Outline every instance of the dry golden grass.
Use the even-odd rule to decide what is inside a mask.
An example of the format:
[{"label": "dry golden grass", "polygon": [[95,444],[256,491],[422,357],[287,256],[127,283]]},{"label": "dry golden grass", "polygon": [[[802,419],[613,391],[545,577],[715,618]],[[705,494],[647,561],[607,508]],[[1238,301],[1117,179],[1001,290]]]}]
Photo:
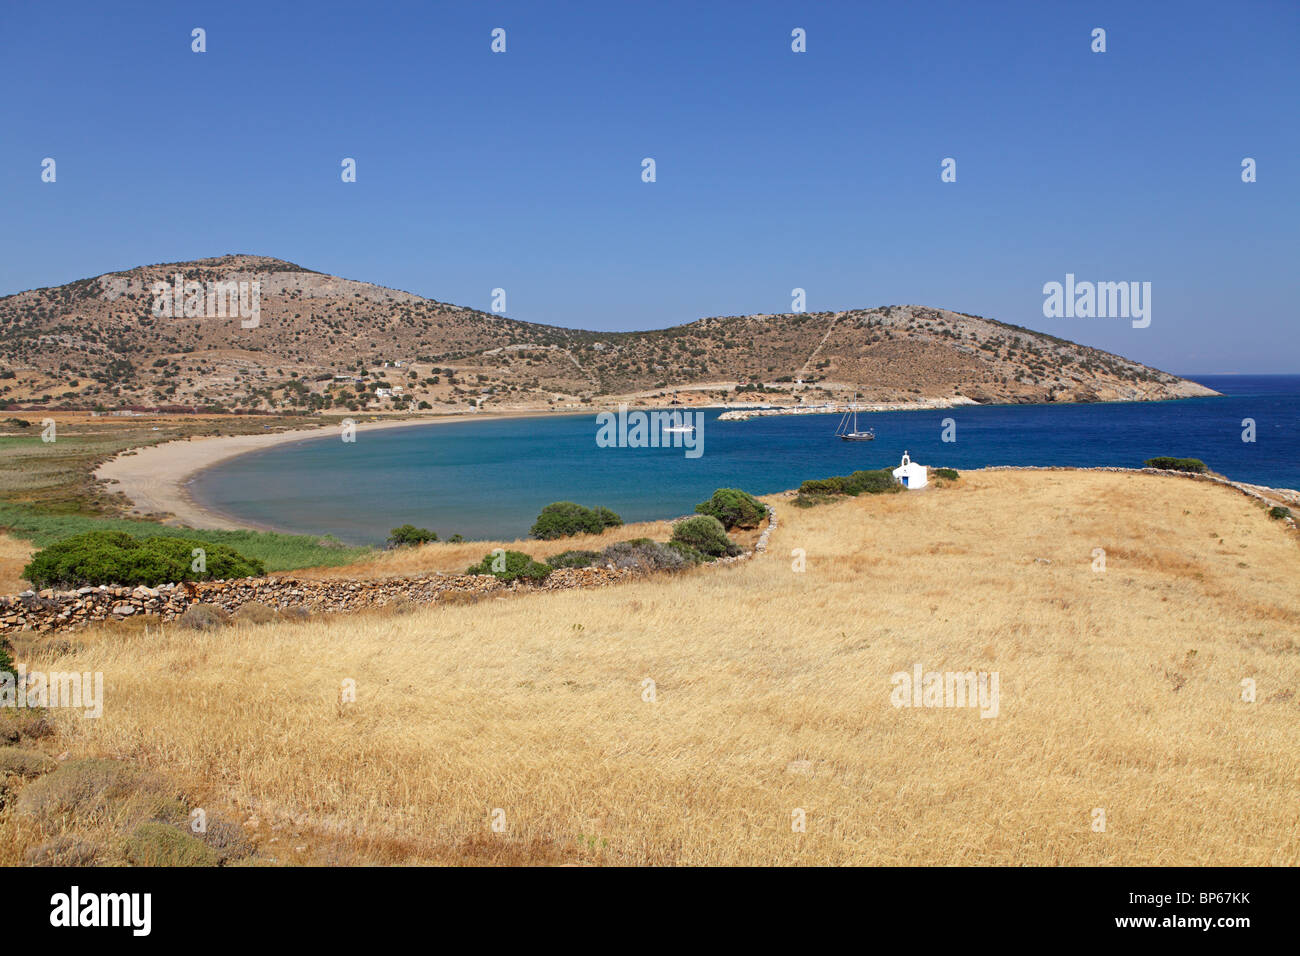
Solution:
[{"label": "dry golden grass", "polygon": [[30,587],[28,582],[20,576],[35,550],[34,546],[29,542],[13,538],[6,534],[0,533],[0,594],[16,594]]},{"label": "dry golden grass", "polygon": [[[768,554],[740,564],[589,591],[556,592],[392,616],[238,628],[214,633],[99,632],[57,662],[58,668],[104,671],[108,697],[102,720],[55,714],[71,754],[121,756],[257,816],[263,854],[290,861],[725,864],[1296,864],[1300,650],[1297,541],[1247,499],[1225,488],[1167,477],[1080,472],[991,472],[966,475],[958,485],[800,510],[776,500],[781,519]],[[889,676],[918,662],[933,670],[998,670],[1001,716],[983,721],[972,709],[894,709]],[[339,704],[340,684],[355,679],[357,703]],[[806,549],[807,572],[792,572],[791,549]],[[1242,702],[1242,679],[1257,681],[1258,702]],[[1107,549],[1106,573],[1091,571],[1095,547]],[[807,832],[791,832],[794,809],[807,811]],[[1106,833],[1090,829],[1096,807],[1106,809]],[[504,810],[505,832],[489,828],[494,808]],[[644,679],[656,681],[656,702],[643,701]]]}]

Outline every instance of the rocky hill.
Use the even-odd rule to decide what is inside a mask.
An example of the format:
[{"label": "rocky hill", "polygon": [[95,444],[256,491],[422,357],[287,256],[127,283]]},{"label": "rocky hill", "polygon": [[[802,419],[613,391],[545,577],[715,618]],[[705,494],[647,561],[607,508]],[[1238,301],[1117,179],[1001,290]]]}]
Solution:
[{"label": "rocky hill", "polygon": [[[270,257],[232,255],[189,262],[148,266],[0,298],[0,403],[87,408],[217,407],[233,410],[353,410],[577,407],[620,400],[698,404],[748,400],[784,404],[844,400],[859,392],[864,401],[969,400],[979,402],[1091,401],[1160,399],[1212,393],[1201,386],[1115,355],[983,317],[912,305],[834,312],[714,317],[662,330],[619,333],[585,331],[524,322],[316,272]],[[181,275],[180,295],[157,296],[155,283],[173,286]],[[249,283],[240,309],[238,282]]]}]

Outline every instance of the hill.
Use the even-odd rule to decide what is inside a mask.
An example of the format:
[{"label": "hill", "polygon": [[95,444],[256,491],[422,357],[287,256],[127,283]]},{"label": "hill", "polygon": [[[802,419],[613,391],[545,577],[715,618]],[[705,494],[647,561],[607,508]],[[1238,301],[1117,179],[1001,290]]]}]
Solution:
[{"label": "hill", "polygon": [[[988,402],[1148,400],[1214,393],[1206,388],[1119,356],[986,318],[911,304],[836,312],[713,317],[661,330],[618,333],[586,331],[524,322],[358,281],[323,274],[280,260],[244,254],[188,262],[151,265],[0,298],[0,402],[57,407],[201,407],[240,410],[400,409],[565,408],[621,400],[694,404],[750,400],[785,404],[844,399],[859,391],[866,402],[949,400]],[[155,283],[173,284],[179,274],[182,283],[200,283],[207,294],[195,316],[178,300],[172,314],[155,315]],[[250,283],[243,304],[257,307],[256,325],[235,317],[238,295],[211,295],[212,283]]]}]

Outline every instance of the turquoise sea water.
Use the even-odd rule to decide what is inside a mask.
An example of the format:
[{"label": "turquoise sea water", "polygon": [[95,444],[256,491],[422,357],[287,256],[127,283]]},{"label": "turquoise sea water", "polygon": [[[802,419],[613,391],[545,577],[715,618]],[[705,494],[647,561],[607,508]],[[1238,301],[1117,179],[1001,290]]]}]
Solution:
[{"label": "turquoise sea water", "polygon": [[[704,412],[703,454],[692,460],[679,448],[598,448],[595,414],[505,421],[462,421],[359,434],[354,444],[335,437],[306,440],[231,459],[199,475],[190,487],[197,501],[227,514],[282,530],[333,534],[348,542],[379,543],[393,526],[409,522],[448,535],[458,532],[475,539],[523,537],[542,506],[557,499],[609,506],[630,522],[686,514],[717,487],[740,487],[759,495],[794,487],[804,479],[896,465],[905,449],[920,463],[961,469],[990,465],[1137,466],[1154,455],[1197,457],[1230,478],[1300,489],[1300,376],[1206,376],[1196,379],[1226,396],[1154,403],[966,407],[944,410],[873,413],[859,418],[877,434],[875,442],[847,443],[833,438],[837,415],[775,416],[740,422],[718,422],[718,408]],[[956,420],[956,442],[940,440],[946,417]],[[1242,442],[1243,420],[1256,421],[1256,442]]]}]

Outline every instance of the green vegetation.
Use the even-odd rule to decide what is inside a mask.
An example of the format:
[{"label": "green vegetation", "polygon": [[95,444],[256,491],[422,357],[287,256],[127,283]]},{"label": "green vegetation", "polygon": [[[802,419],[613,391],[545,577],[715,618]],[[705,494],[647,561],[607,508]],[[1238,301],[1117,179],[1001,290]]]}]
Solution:
[{"label": "green vegetation", "polygon": [[804,481],[799,489],[800,494],[819,495],[841,495],[856,496],[862,494],[893,493],[901,490],[901,486],[894,478],[890,469],[858,470],[847,476],[834,476],[830,478]]},{"label": "green vegetation", "polygon": [[159,584],[187,580],[231,579],[265,574],[262,561],[247,558],[227,547],[186,538],[157,536],[138,538],[116,531],[90,531],[62,540],[38,552],[23,571],[23,576],[39,588],[110,584],[155,586]]},{"label": "green vegetation", "polygon": [[245,530],[210,530],[167,526],[144,520],[94,517],[68,514],[47,514],[24,504],[0,503],[0,529],[15,537],[31,541],[38,547],[45,547],[75,535],[95,531],[121,532],[136,537],[174,537],[201,542],[204,547],[224,546],[235,550],[249,558],[260,560],[271,572],[308,567],[345,565],[359,560],[375,550],[369,547],[347,546],[330,536],[297,535]]},{"label": "green vegetation", "polygon": [[616,543],[606,548],[595,563],[601,566],[612,565],[617,568],[630,568],[644,571],[679,570],[696,562],[672,546],[654,541],[648,538],[640,538]]},{"label": "green vegetation", "polygon": [[607,528],[623,525],[622,519],[610,509],[602,507],[588,508],[568,501],[549,504],[543,508],[536,522],[529,531],[531,537],[543,540],[550,540],[584,533],[600,534]]},{"label": "green vegetation", "polygon": [[203,842],[175,827],[164,823],[150,822],[139,825],[126,841],[122,852],[126,861],[135,866],[216,866],[220,861],[218,854]]},{"label": "green vegetation", "polygon": [[722,523],[712,516],[698,516],[682,520],[674,526],[670,543],[677,543],[700,553],[710,560],[726,556],[734,556],[742,551],[727,535]]},{"label": "green vegetation", "polygon": [[554,568],[580,568],[589,567],[596,563],[601,556],[601,552],[577,549],[579,550],[568,550],[547,558],[545,563]]},{"label": "green vegetation", "polygon": [[1205,463],[1197,459],[1161,456],[1145,460],[1144,465],[1149,468],[1197,473],[1207,473],[1209,470]]},{"label": "green vegetation", "polygon": [[0,638],[0,676],[7,673],[16,676],[17,672],[16,666],[10,655],[8,647],[3,638]]},{"label": "green vegetation", "polygon": [[768,509],[751,495],[739,489],[722,488],[716,490],[708,501],[703,502],[694,507],[697,513],[711,516],[719,520],[726,531],[734,528],[749,529],[756,528],[766,515]]},{"label": "green vegetation", "polygon": [[554,570],[550,565],[536,561],[525,552],[496,550],[487,554],[481,562],[468,568],[466,574],[490,574],[505,582],[509,582],[521,579],[537,582],[543,580]]},{"label": "green vegetation", "polygon": [[933,477],[953,481],[958,480],[960,476],[956,470],[949,468],[938,468],[930,470]]},{"label": "green vegetation", "polygon": [[857,470],[846,476],[835,476],[825,479],[803,481],[793,502],[796,506],[805,508],[833,501],[842,496],[855,496],[863,494],[895,493],[901,491],[902,487],[894,478],[889,468],[872,470]]},{"label": "green vegetation", "polygon": [[1289,508],[1281,506],[1274,506],[1269,509],[1268,513],[1269,517],[1280,520],[1292,517],[1292,513]]},{"label": "green vegetation", "polygon": [[424,528],[419,528],[409,523],[392,529],[386,543],[389,548],[394,548],[408,546],[415,546],[438,541],[438,537],[436,533]]}]

